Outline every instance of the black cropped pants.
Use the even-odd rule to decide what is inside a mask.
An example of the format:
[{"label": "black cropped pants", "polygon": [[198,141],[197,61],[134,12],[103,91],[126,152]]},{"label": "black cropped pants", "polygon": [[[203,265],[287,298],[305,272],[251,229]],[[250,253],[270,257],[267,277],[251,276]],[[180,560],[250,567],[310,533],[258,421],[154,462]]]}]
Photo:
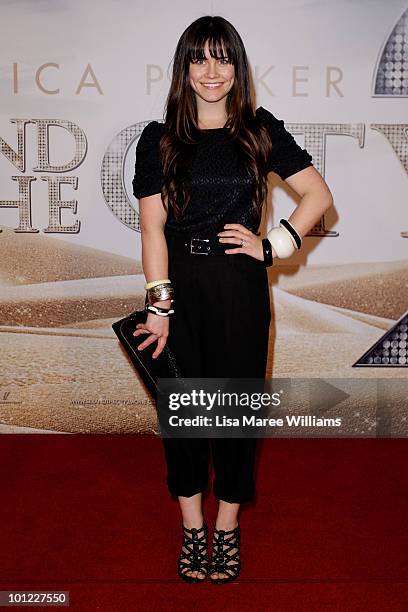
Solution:
[{"label": "black cropped pants", "polygon": [[[190,255],[173,252],[168,241],[169,263],[169,276],[174,289],[174,304],[175,312],[171,317],[167,344],[175,354],[184,377],[221,377],[264,378],[266,374],[269,330],[271,315],[267,272],[264,263],[245,254],[204,255],[200,254]],[[213,491],[216,498],[232,503],[250,502],[255,496],[254,466],[257,438],[166,438],[162,437],[167,467],[167,486],[172,495],[189,497],[205,490],[208,485],[210,454],[212,459],[214,474]]]}]

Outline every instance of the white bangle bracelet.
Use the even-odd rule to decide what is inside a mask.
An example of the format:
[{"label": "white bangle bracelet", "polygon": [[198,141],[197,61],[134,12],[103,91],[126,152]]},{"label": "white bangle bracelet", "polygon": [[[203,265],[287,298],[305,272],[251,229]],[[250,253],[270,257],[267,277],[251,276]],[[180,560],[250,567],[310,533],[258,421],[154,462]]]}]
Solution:
[{"label": "white bangle bracelet", "polygon": [[166,312],[162,312],[156,307],[152,305],[150,305],[146,306],[146,312],[151,312],[160,316],[167,316],[171,314],[174,314],[175,310],[171,308]]},{"label": "white bangle bracelet", "polygon": [[297,248],[298,250],[298,246],[294,237],[288,229],[282,224],[280,224],[280,227],[287,233],[291,240],[296,250]]},{"label": "white bangle bracelet", "polygon": [[276,253],[279,258],[286,258],[292,255],[295,250],[295,247],[293,243],[292,238],[289,233],[285,228],[281,227],[274,227],[267,233],[267,237]]}]

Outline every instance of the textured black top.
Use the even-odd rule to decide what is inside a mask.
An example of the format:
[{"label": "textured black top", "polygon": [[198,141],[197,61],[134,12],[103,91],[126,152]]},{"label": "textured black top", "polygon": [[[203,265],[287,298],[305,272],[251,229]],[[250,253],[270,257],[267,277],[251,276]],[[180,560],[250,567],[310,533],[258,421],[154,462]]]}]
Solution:
[{"label": "textured black top", "polygon": [[[246,175],[239,169],[236,143],[226,141],[223,136],[228,128],[214,128],[200,131],[200,137],[192,159],[191,172],[191,198],[185,210],[181,221],[177,223],[170,206],[165,226],[165,234],[201,237],[213,235],[222,230],[225,223],[240,223],[253,232],[258,232],[260,221],[251,202],[251,193],[252,177]],[[284,179],[313,164],[311,155],[297,144],[294,138],[284,127],[284,121],[278,119],[266,109],[259,107],[256,111],[256,118],[267,126],[272,139],[272,149],[268,170],[274,172]],[[159,141],[164,131],[164,123],[152,121],[144,127],[137,144],[136,153],[135,174],[133,180],[133,193],[138,198],[160,193],[163,180],[162,166],[159,157]]]}]

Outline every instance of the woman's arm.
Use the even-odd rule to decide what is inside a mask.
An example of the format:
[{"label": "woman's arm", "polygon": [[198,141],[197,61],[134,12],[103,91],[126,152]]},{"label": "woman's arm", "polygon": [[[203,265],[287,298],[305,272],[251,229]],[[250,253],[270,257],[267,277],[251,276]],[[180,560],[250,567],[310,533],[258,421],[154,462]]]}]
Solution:
[{"label": "woman's arm", "polygon": [[163,207],[160,194],[155,194],[151,196],[140,198],[139,203],[139,220],[141,232],[142,248],[142,265],[147,283],[157,279],[167,278],[168,272],[168,256],[167,245],[164,233],[164,228],[167,216],[166,212]]},{"label": "woman's arm", "polygon": [[[145,277],[147,282],[160,279],[168,278],[168,253],[164,230],[167,214],[163,207],[160,193],[139,199],[139,216],[142,244],[142,265]],[[152,356],[156,358],[162,351],[166,343],[169,331],[169,317],[163,317],[149,312],[145,324],[138,324],[134,335],[145,333],[151,334],[139,346],[140,351],[158,339],[158,345]],[[170,299],[155,302],[154,305],[161,306],[167,308],[171,305]]]},{"label": "woman's arm", "polygon": [[287,220],[294,226],[301,237],[305,236],[314,226],[321,217],[333,204],[333,197],[327,184],[321,175],[314,167],[310,166],[285,179],[288,184],[297,194],[301,196],[301,200],[294,211]]},{"label": "woman's arm", "polygon": [[[301,201],[288,220],[295,228],[302,239],[319,219],[333,204],[333,198],[329,188],[321,175],[313,166],[309,166],[286,178],[286,182],[301,196]],[[241,239],[245,239],[245,247],[232,248],[225,251],[230,254],[245,253],[261,261],[264,259],[262,239],[241,224],[224,224],[224,230],[218,233],[220,242],[229,243],[235,243]],[[277,254],[272,246],[272,256],[277,259]]]}]

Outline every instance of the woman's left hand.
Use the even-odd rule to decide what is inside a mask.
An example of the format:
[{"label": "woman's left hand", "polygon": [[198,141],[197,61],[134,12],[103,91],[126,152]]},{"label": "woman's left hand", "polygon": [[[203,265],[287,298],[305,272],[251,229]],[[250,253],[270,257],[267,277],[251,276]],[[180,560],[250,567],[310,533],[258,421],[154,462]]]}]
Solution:
[{"label": "woman's left hand", "polygon": [[[262,238],[249,230],[241,224],[236,224],[232,223],[224,225],[224,231],[222,231],[217,234],[221,243],[226,243],[239,244],[243,240],[242,246],[234,247],[236,248],[226,249],[226,254],[242,253],[253,257],[258,260],[263,261],[264,259],[262,242]],[[277,255],[272,247],[272,255],[275,259]]]}]

